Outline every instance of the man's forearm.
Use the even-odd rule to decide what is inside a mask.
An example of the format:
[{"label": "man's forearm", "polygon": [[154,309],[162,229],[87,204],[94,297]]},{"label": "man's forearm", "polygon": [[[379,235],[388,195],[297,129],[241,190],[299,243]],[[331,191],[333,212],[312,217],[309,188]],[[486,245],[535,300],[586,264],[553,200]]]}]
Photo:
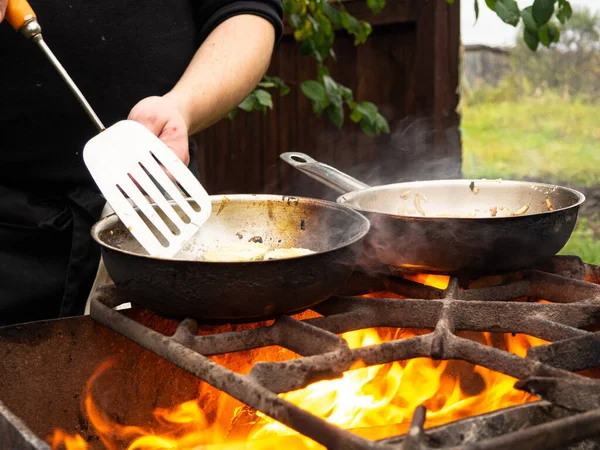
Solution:
[{"label": "man's forearm", "polygon": [[270,22],[258,16],[250,15],[238,15],[227,20],[218,26],[208,37],[198,50],[182,77],[173,89],[164,96],[177,103],[187,125],[189,134],[193,134],[211,125],[222,118],[233,109],[253,90],[268,68],[272,54],[276,32]]}]

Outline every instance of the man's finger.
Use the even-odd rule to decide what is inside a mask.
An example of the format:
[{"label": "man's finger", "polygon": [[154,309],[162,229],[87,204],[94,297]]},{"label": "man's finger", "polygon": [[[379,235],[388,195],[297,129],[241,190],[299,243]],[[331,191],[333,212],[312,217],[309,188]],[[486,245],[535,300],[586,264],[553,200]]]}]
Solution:
[{"label": "man's finger", "polygon": [[5,12],[7,8],[8,0],[0,0],[0,23],[4,20],[5,14]]},{"label": "man's finger", "polygon": [[159,137],[163,143],[169,147],[187,167],[189,163],[189,152],[187,135],[177,135],[166,130],[173,129],[167,125]]},{"label": "man's finger", "polygon": [[131,112],[128,118],[129,120],[133,120],[143,125],[147,128],[154,134],[158,137],[161,133],[163,129],[165,124],[165,120],[156,114],[151,114],[144,111],[138,112],[135,107]]}]

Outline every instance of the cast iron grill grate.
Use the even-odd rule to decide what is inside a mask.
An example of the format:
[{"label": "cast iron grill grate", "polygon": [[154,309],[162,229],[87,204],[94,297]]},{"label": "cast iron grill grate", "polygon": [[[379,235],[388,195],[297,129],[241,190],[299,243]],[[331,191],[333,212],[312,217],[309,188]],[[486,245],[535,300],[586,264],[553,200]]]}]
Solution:
[{"label": "cast iron grill grate", "polygon": [[[600,431],[600,381],[573,372],[600,366],[600,332],[592,331],[600,325],[600,267],[584,264],[578,257],[557,257],[545,267],[473,283],[451,278],[447,289],[441,290],[394,276],[356,275],[347,288],[352,296],[336,296],[312,309],[323,316],[302,321],[286,316],[278,317],[272,325],[253,329],[198,336],[199,325],[192,319],[184,319],[173,336],[167,336],[148,328],[115,309],[119,304],[114,286],[104,286],[97,291],[91,303],[91,314],[94,319],[248,405],[331,449],[417,449],[440,448],[465,449],[522,449],[563,448],[585,440],[584,448],[599,448]],[[378,441],[372,441],[331,424],[281,398],[277,394],[301,388],[319,380],[338,377],[359,361],[368,366],[426,356],[440,360],[462,360],[517,378],[516,387],[540,397],[543,401],[495,412],[424,431],[425,407],[415,409],[409,432],[404,436]],[[298,359],[280,362],[256,361],[248,375],[239,374],[212,361],[209,356],[264,347],[278,345],[302,355]],[[466,330],[526,334],[550,341],[549,345],[531,348],[525,358],[458,336],[457,332]],[[387,342],[368,347],[351,349],[338,334],[373,327],[383,327],[433,329],[431,333]],[[407,300],[357,297],[373,291],[389,291],[405,296]],[[543,304],[522,299],[547,300]]]}]

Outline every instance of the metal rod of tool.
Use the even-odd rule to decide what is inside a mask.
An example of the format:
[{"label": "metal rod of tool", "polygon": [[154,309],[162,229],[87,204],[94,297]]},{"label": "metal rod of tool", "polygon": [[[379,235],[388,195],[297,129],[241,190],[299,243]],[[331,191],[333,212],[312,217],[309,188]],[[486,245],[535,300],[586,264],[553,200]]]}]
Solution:
[{"label": "metal rod of tool", "polygon": [[68,74],[40,35],[38,35],[33,39],[46,55],[59,74],[61,76],[84,109],[89,117],[100,132],[106,129],[94,111],[91,106],[77,86]]},{"label": "metal rod of tool", "polygon": [[79,102],[83,107],[89,117],[100,132],[104,131],[105,127],[75,83],[43,39],[40,26],[36,19],[34,18],[23,25],[23,26],[20,30],[23,35],[30,39],[38,45],[47,57],[51,63],[68,86]]}]

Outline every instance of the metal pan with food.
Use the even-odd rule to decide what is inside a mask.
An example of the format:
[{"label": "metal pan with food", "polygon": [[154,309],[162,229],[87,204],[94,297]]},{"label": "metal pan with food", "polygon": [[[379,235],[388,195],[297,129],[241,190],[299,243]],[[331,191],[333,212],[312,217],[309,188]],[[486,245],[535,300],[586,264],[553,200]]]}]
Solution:
[{"label": "metal pan with food", "polygon": [[[303,310],[330,297],[347,282],[361,253],[363,238],[369,230],[369,220],[351,208],[332,202],[316,199],[268,195],[241,195],[211,196],[212,212],[208,220],[182,250],[173,258],[150,257],[114,214],[101,220],[92,227],[92,236],[101,246],[103,261],[119,295],[134,303],[169,317],[189,317],[208,320],[256,320]],[[158,213],[167,221],[159,209],[155,207]]]},{"label": "metal pan with food", "polygon": [[586,200],[581,193],[569,188],[548,184],[516,181],[464,179],[408,182],[371,187],[330,166],[318,162],[304,153],[282,153],[281,158],[300,171],[342,193],[337,202],[361,212],[371,221],[371,229],[365,240],[362,265],[392,265],[403,270],[454,275],[478,276],[528,268],[544,262],[559,252],[569,239],[576,223],[579,207]]}]

